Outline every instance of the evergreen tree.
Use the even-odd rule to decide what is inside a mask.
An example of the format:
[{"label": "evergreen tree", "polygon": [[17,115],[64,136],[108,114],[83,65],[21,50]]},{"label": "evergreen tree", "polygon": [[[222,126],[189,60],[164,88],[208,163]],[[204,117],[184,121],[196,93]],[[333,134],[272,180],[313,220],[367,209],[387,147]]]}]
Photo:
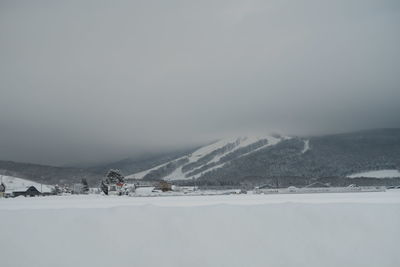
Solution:
[{"label": "evergreen tree", "polygon": [[0,192],[5,192],[6,187],[2,182],[0,185]]},{"label": "evergreen tree", "polygon": [[110,169],[107,174],[106,177],[106,181],[108,184],[123,183],[124,183],[124,178],[118,169]]},{"label": "evergreen tree", "polygon": [[53,189],[52,192],[53,194],[57,195],[62,193],[63,192],[59,185],[57,184],[56,184]]},{"label": "evergreen tree", "polygon": [[100,188],[107,196],[108,194],[108,186],[110,185],[114,185],[118,183],[126,183],[124,182],[124,178],[123,176],[118,169],[110,169],[107,174],[105,178],[101,182]]},{"label": "evergreen tree", "polygon": [[82,187],[82,193],[87,194],[89,193],[89,186],[87,180],[84,178],[83,177],[81,181]]},{"label": "evergreen tree", "polygon": [[103,193],[107,195],[108,195],[108,185],[103,181],[102,180],[100,187],[101,191],[105,192]]}]

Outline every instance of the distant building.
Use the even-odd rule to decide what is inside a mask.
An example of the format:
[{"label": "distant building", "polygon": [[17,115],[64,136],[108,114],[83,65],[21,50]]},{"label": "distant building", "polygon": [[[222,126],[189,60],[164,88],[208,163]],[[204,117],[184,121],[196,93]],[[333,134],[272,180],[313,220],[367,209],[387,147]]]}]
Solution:
[{"label": "distant building", "polygon": [[133,184],[137,187],[151,187],[151,186],[155,187],[157,185],[157,181],[147,180],[138,179],[130,178],[125,178],[125,182],[128,184]]},{"label": "distant building", "polygon": [[298,188],[294,186],[290,186],[285,190],[288,190],[288,192],[292,192],[293,193],[298,191]]},{"label": "distant building", "polygon": [[35,186],[30,186],[25,190],[15,191],[11,192],[11,196],[14,197],[23,196],[27,197],[28,195],[29,197],[40,196],[41,194],[42,193],[38,190],[37,190]]},{"label": "distant building", "polygon": [[72,194],[83,194],[83,184],[79,183],[75,183],[77,184],[73,184],[72,189]]},{"label": "distant building", "polygon": [[163,192],[170,191],[172,191],[172,186],[171,184],[167,182],[162,180],[163,181],[159,181],[159,182],[156,186],[154,190],[159,190]]},{"label": "distant building", "polygon": [[262,185],[256,188],[260,189],[268,189],[277,188],[269,184],[263,184],[265,185]]},{"label": "distant building", "polygon": [[185,193],[194,192],[198,190],[198,188],[194,186],[179,186],[173,185],[172,188],[173,191],[181,192]]},{"label": "distant building", "polygon": [[325,188],[330,187],[329,185],[324,183],[319,182],[315,182],[313,183],[312,183],[304,187],[305,188]]},{"label": "distant building", "polygon": [[107,189],[108,195],[123,195],[125,191],[124,188],[125,184],[123,183],[117,183],[115,184],[110,184]]}]

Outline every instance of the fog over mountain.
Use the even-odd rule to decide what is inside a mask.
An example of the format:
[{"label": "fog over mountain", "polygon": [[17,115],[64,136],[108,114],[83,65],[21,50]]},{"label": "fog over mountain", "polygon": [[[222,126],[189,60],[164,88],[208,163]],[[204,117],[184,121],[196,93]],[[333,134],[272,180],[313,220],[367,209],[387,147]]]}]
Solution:
[{"label": "fog over mountain", "polygon": [[400,49],[400,1],[370,0],[230,1],[86,1],[12,1],[2,0],[0,6],[0,159],[55,165],[116,160],[131,156],[194,147],[222,137],[277,132],[287,135],[315,135],[385,127],[400,128]]}]

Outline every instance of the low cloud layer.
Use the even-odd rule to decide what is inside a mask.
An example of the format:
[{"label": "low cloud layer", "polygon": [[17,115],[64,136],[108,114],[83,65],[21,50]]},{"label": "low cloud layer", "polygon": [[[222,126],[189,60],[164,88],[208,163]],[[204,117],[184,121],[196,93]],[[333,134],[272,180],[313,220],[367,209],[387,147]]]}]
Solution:
[{"label": "low cloud layer", "polygon": [[260,132],[278,131],[289,134],[316,134],[382,127],[400,127],[400,51],[400,5],[398,1],[320,1],[95,1],[0,1],[0,159],[60,165],[73,162],[91,162],[116,159],[145,152],[179,148],[208,141],[222,136]]}]

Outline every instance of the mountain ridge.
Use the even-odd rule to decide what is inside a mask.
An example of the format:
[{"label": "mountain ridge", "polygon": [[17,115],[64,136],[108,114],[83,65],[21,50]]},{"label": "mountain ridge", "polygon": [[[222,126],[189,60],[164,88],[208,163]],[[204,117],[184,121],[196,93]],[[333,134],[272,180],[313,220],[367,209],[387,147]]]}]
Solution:
[{"label": "mountain ridge", "polygon": [[[243,182],[250,177],[257,177],[265,179],[269,177],[307,177],[311,178],[326,177],[344,177],[358,172],[383,169],[400,169],[400,129],[389,128],[357,131],[358,132],[302,137],[286,137],[271,145],[255,149],[246,154],[233,158],[222,165],[216,164],[196,164],[192,162],[195,166],[194,172],[188,173],[172,172],[164,167],[171,163],[170,168],[185,168],[180,166],[173,166],[172,162],[167,163],[127,176],[132,178],[143,179],[154,179],[181,180],[197,178],[201,182],[226,184]],[[209,154],[210,158],[216,157],[211,150]],[[217,146],[215,152],[222,148]]]},{"label": "mountain ridge", "polygon": [[400,170],[400,128],[383,128],[345,133],[314,136],[284,136],[274,135],[239,137],[226,138],[203,146],[190,148],[172,152],[156,153],[140,157],[126,159],[89,168],[60,167],[8,161],[0,161],[0,174],[29,179],[33,181],[50,184],[71,184],[86,178],[91,186],[96,186],[109,168],[118,168],[129,178],[133,178],[149,180],[167,180],[188,181],[196,179],[198,183],[214,185],[239,184],[252,180],[256,181],[270,181],[272,177],[285,177],[289,180],[302,179],[312,179],[324,177],[345,177],[351,174],[360,172],[384,169],[395,169]]}]

